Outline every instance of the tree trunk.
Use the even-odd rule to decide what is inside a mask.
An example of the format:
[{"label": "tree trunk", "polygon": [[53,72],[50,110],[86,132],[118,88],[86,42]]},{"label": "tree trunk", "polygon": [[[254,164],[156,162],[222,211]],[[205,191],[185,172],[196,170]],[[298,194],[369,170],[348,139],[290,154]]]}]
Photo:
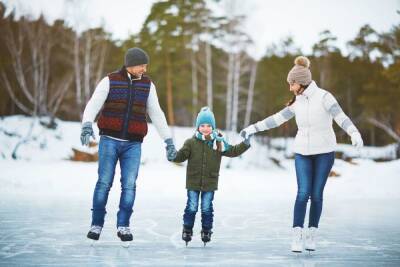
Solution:
[{"label": "tree trunk", "polygon": [[82,118],[82,92],[81,83],[80,60],[79,56],[80,48],[80,39],[77,33],[75,33],[74,48],[74,65],[75,79],[76,99],[76,104],[78,108],[80,117],[81,120]]},{"label": "tree trunk", "polygon": [[172,80],[170,56],[170,52],[166,52],[165,54],[166,70],[166,84],[167,90],[166,94],[167,110],[167,114],[168,120],[170,125],[175,125],[173,109],[173,99]]},{"label": "tree trunk", "polygon": [[213,108],[213,98],[212,79],[212,65],[211,58],[212,54],[211,47],[209,42],[206,42],[205,46],[206,54],[206,61],[207,81],[207,106],[210,107],[211,111]]},{"label": "tree trunk", "polygon": [[376,136],[375,131],[376,133],[375,128],[377,127],[371,126],[370,131],[370,144],[373,146],[375,146],[376,142]]},{"label": "tree trunk", "polygon": [[371,118],[367,118],[367,121],[377,127],[383,130],[390,136],[398,143],[400,143],[400,135],[397,134],[391,127],[388,123],[381,122],[383,121],[375,118],[369,117]]},{"label": "tree trunk", "polygon": [[197,66],[196,55],[194,50],[191,50],[191,61],[192,81],[192,114],[193,123],[196,119],[196,118],[198,110],[198,87],[197,70]]},{"label": "tree trunk", "polygon": [[235,60],[234,67],[234,72],[233,89],[233,93],[232,114],[232,125],[231,130],[234,132],[238,131],[237,130],[238,116],[239,104],[239,100],[240,80],[240,70],[241,64],[240,53],[236,53],[234,59]]},{"label": "tree trunk", "polygon": [[347,98],[346,96],[347,102],[347,110],[349,117],[352,117],[353,115],[353,104],[351,88],[349,79],[347,79],[347,88],[346,93],[347,91]]},{"label": "tree trunk", "polygon": [[[97,66],[97,70],[96,75],[94,81],[94,83],[97,83],[101,80],[103,74],[105,62],[105,58],[107,53],[107,44],[105,43],[101,45],[100,51],[99,60],[96,65]],[[94,89],[95,84],[93,84],[92,88],[93,87]]]},{"label": "tree trunk", "polygon": [[[22,103],[14,93],[14,91],[4,71],[2,71],[1,74],[2,79],[5,86],[5,88],[9,95],[11,99],[16,106],[24,112],[29,115],[33,116],[33,111],[28,107]],[[14,113],[13,111],[12,113]]]},{"label": "tree trunk", "polygon": [[244,126],[247,127],[250,123],[252,109],[253,103],[254,89],[256,77],[257,69],[257,62],[254,62],[251,69],[250,80],[248,92],[246,107],[246,111],[245,116]]},{"label": "tree trunk", "polygon": [[227,78],[227,87],[226,92],[227,90],[226,97],[226,117],[225,122],[226,120],[225,126],[226,130],[230,130],[231,129],[232,111],[232,81],[233,77],[234,61],[234,55],[233,53],[229,53],[228,65]]},{"label": "tree trunk", "polygon": [[88,31],[85,41],[84,60],[83,79],[84,77],[84,103],[86,104],[88,101],[90,97],[90,77],[91,75],[90,71],[91,65],[91,58],[92,38],[92,34]]},{"label": "tree trunk", "polygon": [[[35,106],[35,100],[33,95],[29,89],[25,78],[24,69],[22,65],[22,57],[24,45],[25,36],[22,31],[21,26],[16,29],[17,32],[15,37],[9,21],[6,21],[5,28],[5,33],[2,37],[10,55],[11,55],[13,71],[14,71],[17,84],[21,90],[24,96],[32,106]],[[23,111],[29,114],[34,115],[34,109],[23,104],[17,97],[12,88],[5,72],[2,72],[2,77],[6,84],[6,88],[11,98],[18,107]]]}]

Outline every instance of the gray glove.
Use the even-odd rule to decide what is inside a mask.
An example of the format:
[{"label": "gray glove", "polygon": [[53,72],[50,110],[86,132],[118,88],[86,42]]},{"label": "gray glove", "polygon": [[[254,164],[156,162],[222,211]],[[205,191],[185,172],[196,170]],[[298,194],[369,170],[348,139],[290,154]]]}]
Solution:
[{"label": "gray glove", "polygon": [[[253,135],[250,135],[246,138],[245,138],[242,136],[244,139],[244,141],[243,141],[246,145],[250,145],[250,140],[252,136]],[[245,134],[244,135],[245,137]]]},{"label": "gray glove", "polygon": [[90,141],[90,137],[93,137],[91,138],[95,139],[95,136],[93,131],[92,124],[91,122],[85,122],[82,127],[81,131],[81,135],[80,137],[82,145],[84,145],[88,146]]},{"label": "gray glove", "polygon": [[164,140],[165,144],[166,142],[166,153],[168,161],[171,161],[175,159],[177,154],[177,152],[173,143],[173,142],[172,138],[169,138]]},{"label": "gray glove", "polygon": [[247,139],[254,134],[258,132],[257,129],[254,124],[253,124],[249,126],[242,130],[241,129],[240,135],[242,138]]}]

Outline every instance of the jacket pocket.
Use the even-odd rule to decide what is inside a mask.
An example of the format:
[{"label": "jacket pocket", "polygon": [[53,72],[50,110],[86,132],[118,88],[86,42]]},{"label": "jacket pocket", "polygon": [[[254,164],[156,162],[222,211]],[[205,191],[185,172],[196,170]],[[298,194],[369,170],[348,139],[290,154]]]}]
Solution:
[{"label": "jacket pocket", "polygon": [[194,170],[190,169],[192,170],[187,170],[187,176],[192,178],[193,177],[201,176],[199,175],[201,174],[199,170]]}]

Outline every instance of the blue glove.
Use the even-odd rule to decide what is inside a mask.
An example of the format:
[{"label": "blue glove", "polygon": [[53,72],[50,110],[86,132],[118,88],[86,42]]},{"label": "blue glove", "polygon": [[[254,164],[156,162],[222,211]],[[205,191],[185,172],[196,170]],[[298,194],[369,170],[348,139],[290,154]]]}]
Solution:
[{"label": "blue glove", "polygon": [[165,144],[166,142],[166,153],[168,161],[171,161],[175,159],[177,154],[177,152],[174,145],[172,138],[169,138],[164,140]]},{"label": "blue glove", "polygon": [[83,146],[84,145],[88,146],[90,141],[90,137],[93,137],[91,138],[95,139],[95,136],[93,131],[92,124],[91,122],[85,122],[82,127],[80,139]]}]

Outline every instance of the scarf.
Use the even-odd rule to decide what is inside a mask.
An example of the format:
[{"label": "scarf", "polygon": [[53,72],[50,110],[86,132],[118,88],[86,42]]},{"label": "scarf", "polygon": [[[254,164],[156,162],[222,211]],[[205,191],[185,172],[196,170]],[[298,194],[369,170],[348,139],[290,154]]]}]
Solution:
[{"label": "scarf", "polygon": [[218,151],[223,152],[227,151],[230,147],[230,146],[225,139],[222,134],[213,129],[212,133],[209,135],[204,135],[197,130],[195,134],[196,138],[207,143],[208,146],[213,149]]}]

